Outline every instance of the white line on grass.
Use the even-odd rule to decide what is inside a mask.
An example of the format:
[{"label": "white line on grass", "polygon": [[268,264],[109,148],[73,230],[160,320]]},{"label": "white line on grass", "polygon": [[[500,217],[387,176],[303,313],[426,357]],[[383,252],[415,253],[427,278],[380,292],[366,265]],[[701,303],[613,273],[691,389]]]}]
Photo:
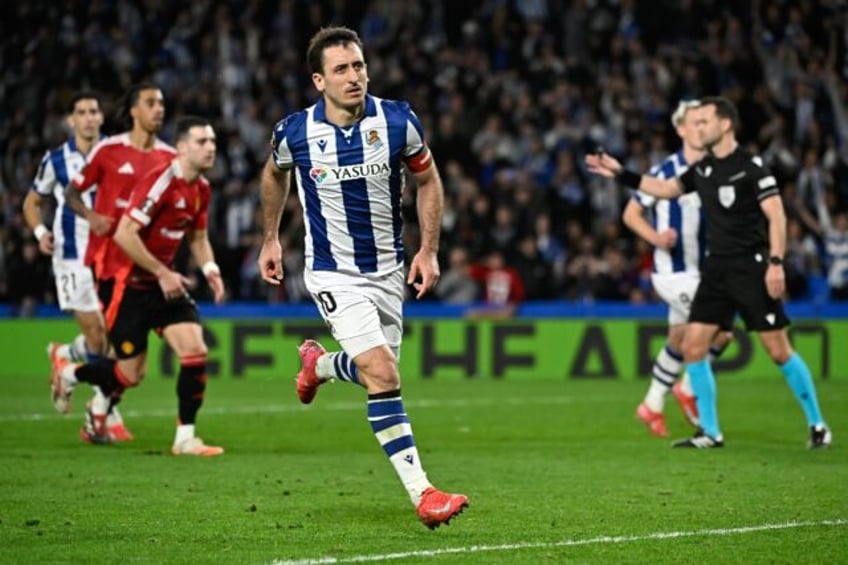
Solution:
[{"label": "white line on grass", "polygon": [[738,535],[758,532],[810,527],[836,527],[848,525],[848,520],[843,519],[817,521],[791,522],[776,524],[766,524],[742,527],[670,532],[658,532],[641,535],[623,536],[602,536],[593,538],[564,540],[556,542],[522,542],[510,544],[469,546],[428,550],[421,550],[397,553],[362,555],[346,557],[324,557],[293,560],[279,560],[272,562],[272,565],[316,565],[342,563],[355,563],[385,561],[421,557],[433,557],[444,555],[469,554],[473,553],[513,551],[525,549],[545,549],[600,544],[619,544],[643,541],[696,537],[725,536]]},{"label": "white line on grass", "polygon": [[[406,407],[416,408],[461,408],[511,405],[512,406],[541,405],[563,405],[575,402],[574,397],[560,396],[559,397],[443,399],[433,400],[428,399],[404,400]],[[308,410],[331,411],[364,411],[365,405],[364,399],[362,402],[335,402],[320,404],[309,408],[300,405],[288,404],[253,406],[204,406],[202,415],[236,415],[290,413]],[[12,413],[0,414],[0,422],[38,421],[55,420],[59,415],[55,412],[45,412],[41,413]],[[174,413],[173,407],[158,409],[132,410],[122,410],[122,416],[133,419],[152,417],[172,417]],[[592,399],[580,398],[581,403],[592,402]]]}]

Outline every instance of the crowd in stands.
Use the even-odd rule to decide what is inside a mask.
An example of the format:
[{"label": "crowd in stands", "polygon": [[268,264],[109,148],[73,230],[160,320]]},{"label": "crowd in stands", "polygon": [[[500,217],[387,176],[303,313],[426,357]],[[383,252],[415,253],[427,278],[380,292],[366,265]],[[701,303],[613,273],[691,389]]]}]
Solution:
[{"label": "crowd in stands", "polygon": [[[301,279],[303,227],[296,198],[288,200],[284,222],[286,284],[277,289],[261,283],[255,263],[260,243],[258,179],[274,123],[317,99],[305,61],[306,41],[321,25],[342,24],[356,29],[363,39],[373,95],[409,100],[419,116],[441,171],[446,193],[441,252],[443,278],[433,299],[451,303],[511,304],[527,300],[656,301],[650,286],[651,248],[623,228],[619,217],[630,194],[616,183],[588,176],[583,156],[598,147],[623,158],[628,167],[644,171],[680,145],[668,118],[679,100],[721,94],[737,102],[742,118],[741,142],[762,156],[779,178],[790,223],[786,263],[790,298],[809,298],[811,277],[827,278],[831,299],[848,299],[848,10],[839,0],[483,0],[372,0],[352,3],[341,0],[197,0],[187,3],[152,0],[32,0],[3,6],[0,73],[0,301],[24,306],[51,302],[50,260],[40,255],[20,209],[45,149],[64,141],[63,113],[72,91],[90,87],[102,93],[108,115],[104,133],[116,133],[124,126],[113,118],[128,86],[145,78],[156,82],[165,93],[168,118],[162,136],[169,141],[176,118],[191,113],[211,118],[217,131],[219,158],[209,178],[215,187],[210,232],[232,301],[294,302],[309,300]],[[417,250],[413,185],[404,192],[407,250]]]}]

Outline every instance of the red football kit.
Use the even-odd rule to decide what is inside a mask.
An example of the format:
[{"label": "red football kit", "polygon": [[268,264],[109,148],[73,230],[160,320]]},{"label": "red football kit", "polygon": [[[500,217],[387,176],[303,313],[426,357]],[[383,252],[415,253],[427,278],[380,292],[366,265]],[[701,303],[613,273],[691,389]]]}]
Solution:
[{"label": "red football kit", "polygon": [[176,149],[157,139],[151,149],[146,151],[140,150],[131,145],[128,132],[103,139],[92,151],[86,165],[72,180],[72,184],[78,191],[85,191],[97,184],[97,192],[94,202],[94,212],[112,218],[113,223],[109,232],[101,237],[91,232],[85,259],[85,263],[93,268],[97,280],[107,280],[115,277],[121,266],[127,264],[129,260],[112,238],[118,222],[128,205],[131,192],[140,179],[153,168],[164,163],[169,163],[176,155]]},{"label": "red football kit", "polygon": [[[210,186],[207,180],[201,176],[191,182],[186,182],[177,159],[170,162],[158,165],[145,176],[132,192],[128,209],[125,214],[142,226],[139,234],[149,252],[162,263],[171,268],[184,235],[188,232],[207,229]],[[157,282],[155,275],[134,264],[126,280],[127,285],[137,287],[155,286]]]}]

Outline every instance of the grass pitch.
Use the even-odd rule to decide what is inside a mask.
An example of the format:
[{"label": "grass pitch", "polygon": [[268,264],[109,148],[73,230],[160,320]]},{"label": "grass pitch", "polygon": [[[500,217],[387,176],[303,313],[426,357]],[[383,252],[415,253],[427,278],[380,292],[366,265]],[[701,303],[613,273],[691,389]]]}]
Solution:
[{"label": "grass pitch", "polygon": [[[564,381],[423,381],[407,376],[402,392],[426,469],[437,487],[469,495],[471,507],[450,525],[432,532],[423,527],[366,423],[364,391],[342,382],[323,387],[312,407],[298,405],[292,379],[210,381],[197,429],[206,442],[226,446],[225,456],[211,459],[175,457],[168,454],[176,411],[173,380],[150,380],[128,393],[121,407],[136,441],[120,446],[88,446],[77,438],[87,389],[79,388],[73,415],[64,418],[52,411],[45,375],[0,381],[0,563],[331,563],[335,562],[472,563],[606,562],[835,563],[848,561],[848,381],[818,382],[822,407],[835,435],[834,447],[819,452],[805,449],[807,430],[799,407],[775,370],[775,378],[756,381],[719,380],[719,404],[727,447],[718,451],[671,450],[668,441],[652,437],[632,416],[648,382]],[[675,438],[691,434],[671,399],[665,411]]]}]

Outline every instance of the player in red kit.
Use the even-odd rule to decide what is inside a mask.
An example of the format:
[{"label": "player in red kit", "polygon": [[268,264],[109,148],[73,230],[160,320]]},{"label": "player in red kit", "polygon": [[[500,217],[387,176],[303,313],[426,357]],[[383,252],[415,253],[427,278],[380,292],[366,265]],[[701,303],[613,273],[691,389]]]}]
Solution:
[{"label": "player in red kit", "polygon": [[[164,119],[164,101],[162,91],[152,83],[140,83],[131,88],[127,96],[125,110],[133,122],[130,131],[106,138],[92,150],[85,167],[74,176],[65,194],[67,204],[76,214],[88,220],[91,230],[84,263],[93,269],[97,286],[97,291],[105,317],[107,332],[114,321],[114,311],[109,308],[115,285],[116,272],[130,260],[111,240],[120,217],[127,208],[131,191],[146,172],[160,164],[170,162],[176,155],[175,149],[157,138]],[[96,390],[94,398],[89,402],[100,412],[105,404],[109,415],[108,427],[112,441],[126,441],[132,438],[106,398]],[[83,201],[81,193],[96,189],[93,209],[88,208]],[[51,361],[55,373],[59,359],[53,354]],[[92,442],[84,427],[81,433],[82,439]]]},{"label": "player in red kit", "polygon": [[[177,159],[155,166],[133,190],[125,212],[118,222],[113,240],[131,260],[115,270],[114,289],[109,307],[115,311],[109,335],[117,359],[82,365],[61,362],[51,382],[54,402],[58,408],[68,403],[74,387],[78,382],[87,382],[98,387],[111,398],[119,398],[125,389],[141,382],[146,362],[147,337],[150,330],[157,330],[181,360],[177,386],[179,421],[171,452],[177,455],[213,456],[223,454],[223,448],[207,445],[195,435],[195,421],[205,393],[207,348],[204,342],[197,309],[186,288],[187,278],[171,267],[183,237],[188,237],[190,251],[205,275],[217,303],[224,299],[224,287],[207,234],[207,219],[211,185],[200,175],[214,165],[216,149],[214,130],[206,119],[186,116],[177,123]],[[95,443],[109,443],[110,439],[105,429],[106,413],[91,406],[87,412],[86,425]]]}]

